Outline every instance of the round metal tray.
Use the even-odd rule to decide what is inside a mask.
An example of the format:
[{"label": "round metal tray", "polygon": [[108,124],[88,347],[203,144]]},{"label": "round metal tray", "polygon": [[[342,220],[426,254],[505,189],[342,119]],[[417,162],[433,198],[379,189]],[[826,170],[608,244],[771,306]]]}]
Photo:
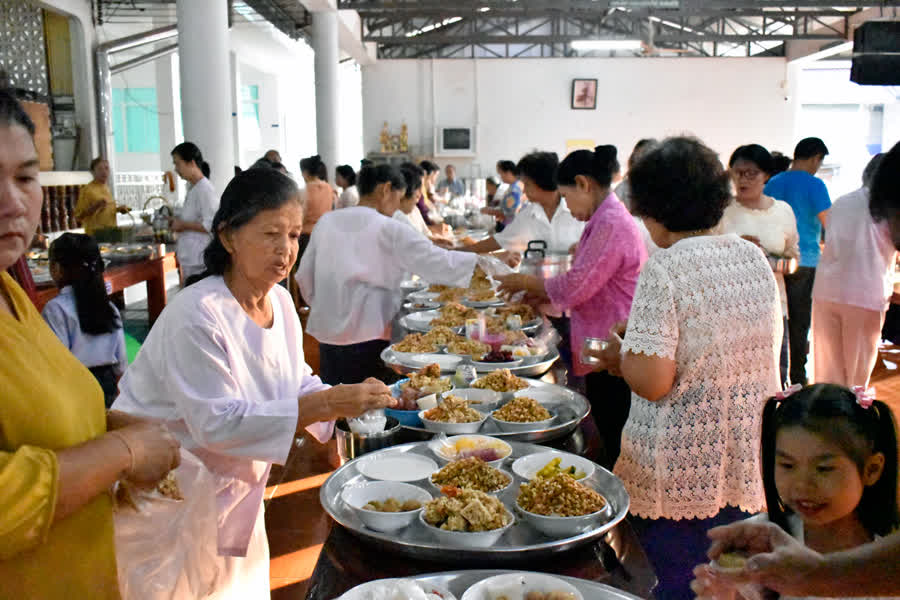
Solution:
[{"label": "round metal tray", "polygon": [[[559,358],[559,354],[558,349],[552,348],[544,359],[536,363],[524,364],[510,369],[511,373],[520,377],[539,377],[545,374]],[[400,356],[391,349],[391,347],[387,347],[382,352],[380,356],[381,360],[393,370],[399,374],[405,375],[422,368],[423,364],[411,362],[407,357]],[[410,355],[417,353],[404,353]]]},{"label": "round metal tray", "polygon": [[[357,536],[377,543],[380,548],[387,548],[418,559],[433,559],[447,562],[469,560],[497,562],[535,558],[569,550],[599,538],[625,518],[629,507],[629,497],[621,481],[614,475],[599,465],[595,465],[595,472],[583,482],[601,493],[611,505],[613,512],[612,518],[589,531],[563,539],[553,539],[536,530],[517,516],[515,522],[491,548],[478,548],[442,545],[418,519],[403,530],[390,533],[377,532],[366,527],[353,510],[342,501],[342,491],[345,486],[368,481],[356,468],[359,461],[382,453],[393,452],[410,452],[434,457],[424,441],[392,447],[365,455],[342,466],[331,475],[320,489],[320,501],[325,510],[338,523]],[[546,451],[546,447],[518,442],[509,442],[513,450],[512,455],[504,461],[503,469],[511,472],[510,464],[518,457]],[[513,473],[514,482],[499,498],[509,510],[514,511],[519,485],[526,481]],[[414,484],[434,494],[434,490],[426,480]]]},{"label": "round metal tray", "polygon": [[[481,581],[493,576],[521,572],[519,571],[495,570],[482,570],[478,569],[426,574],[414,577],[415,580],[445,588],[458,598],[462,597],[466,590]],[[580,591],[586,600],[639,600],[639,598],[623,591],[607,585],[583,579],[549,573],[542,573],[565,581]]]},{"label": "round metal tray", "polygon": [[[500,438],[507,442],[512,441],[535,443],[547,442],[564,436],[575,430],[579,424],[590,412],[590,404],[584,396],[565,387],[536,380],[528,379],[533,389],[551,392],[556,392],[563,401],[559,403],[552,403],[542,402],[542,404],[557,413],[557,417],[550,426],[543,429],[521,432],[511,432],[501,431],[493,421],[489,418],[476,434]],[[413,427],[404,425],[402,428],[428,435],[436,435],[436,432],[428,430],[423,427]]]}]

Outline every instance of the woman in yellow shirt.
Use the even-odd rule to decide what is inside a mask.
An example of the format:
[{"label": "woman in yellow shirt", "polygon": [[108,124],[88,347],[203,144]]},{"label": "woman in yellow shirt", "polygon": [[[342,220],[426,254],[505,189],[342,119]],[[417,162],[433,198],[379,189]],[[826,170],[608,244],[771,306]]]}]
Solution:
[{"label": "woman in yellow shirt", "polygon": [[0,358],[0,532],[0,600],[34,600],[66,598],[119,599],[113,533],[111,485],[121,477],[151,486],[178,463],[178,444],[163,426],[105,412],[102,391],[89,371],[59,342],[22,290],[5,271],[25,252],[40,219],[42,193],[38,178],[38,158],[33,141],[34,125],[10,93],[0,90]]},{"label": "woman in yellow shirt", "polygon": [[129,211],[126,207],[117,207],[107,183],[110,173],[109,162],[101,157],[92,160],[90,169],[94,179],[80,189],[78,200],[74,209],[75,217],[83,226],[87,235],[94,235],[95,230],[116,227],[117,223],[116,218],[117,211],[124,213]]}]

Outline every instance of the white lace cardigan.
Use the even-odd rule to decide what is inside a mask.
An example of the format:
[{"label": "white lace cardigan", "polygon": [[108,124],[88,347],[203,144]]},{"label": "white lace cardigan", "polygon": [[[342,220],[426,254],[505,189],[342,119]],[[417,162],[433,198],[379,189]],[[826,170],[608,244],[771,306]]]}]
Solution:
[{"label": "white lace cardigan", "polygon": [[782,334],[782,318],[777,285],[766,258],[756,246],[733,235],[689,237],[655,253],[644,266],[635,293],[622,351],[671,358],[677,363],[673,389],[656,403],[633,394],[630,414],[623,432],[622,451],[614,472],[624,481],[631,498],[631,513],[649,519],[711,518],[728,504],[753,513],[764,509],[759,459],[761,415],[765,400],[779,389],[778,361]]}]

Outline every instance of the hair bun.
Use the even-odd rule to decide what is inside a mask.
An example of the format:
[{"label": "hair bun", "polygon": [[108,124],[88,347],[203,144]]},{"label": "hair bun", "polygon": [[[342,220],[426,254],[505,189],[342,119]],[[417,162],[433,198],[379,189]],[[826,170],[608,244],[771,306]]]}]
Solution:
[{"label": "hair bun", "polygon": [[594,152],[596,159],[605,162],[610,162],[617,159],[617,148],[613,145],[602,145],[595,147]]}]

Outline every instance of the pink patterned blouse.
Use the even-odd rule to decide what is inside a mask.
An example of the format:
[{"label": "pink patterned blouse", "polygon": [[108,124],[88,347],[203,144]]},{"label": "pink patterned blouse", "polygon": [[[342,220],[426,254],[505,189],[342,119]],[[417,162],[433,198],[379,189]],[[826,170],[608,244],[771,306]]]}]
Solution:
[{"label": "pink patterned blouse", "polygon": [[581,348],[585,337],[607,338],[610,329],[617,322],[627,320],[641,267],[647,259],[647,253],[635,220],[614,194],[610,193],[591,217],[580,239],[572,267],[568,272],[545,281],[545,289],[554,307],[559,311],[569,310],[571,315],[571,343],[575,375],[584,375],[592,372],[592,367],[581,362]]}]

